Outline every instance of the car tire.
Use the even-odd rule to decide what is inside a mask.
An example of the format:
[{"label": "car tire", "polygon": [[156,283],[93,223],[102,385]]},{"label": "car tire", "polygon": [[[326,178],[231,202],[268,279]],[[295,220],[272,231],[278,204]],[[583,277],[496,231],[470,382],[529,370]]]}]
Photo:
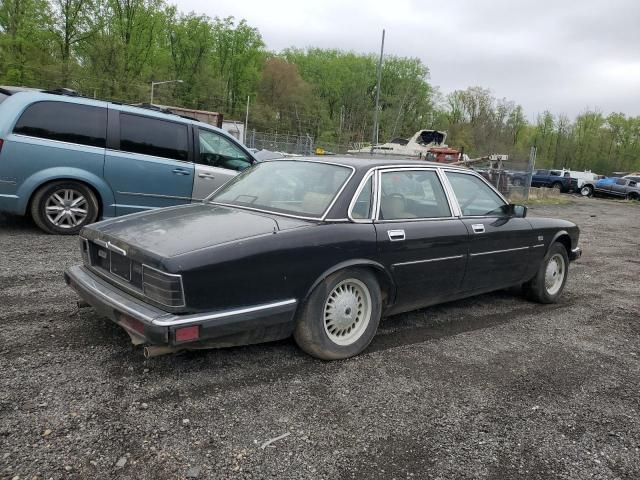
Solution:
[{"label": "car tire", "polygon": [[82,183],[74,181],[57,181],[45,185],[36,192],[31,203],[31,216],[38,227],[49,234],[70,235],[77,234],[84,226],[96,221],[99,211],[98,201],[92,190]]},{"label": "car tire", "polygon": [[627,200],[638,200],[640,199],[640,195],[637,194],[633,192],[626,195],[626,197]]},{"label": "car tire", "polygon": [[554,182],[551,187],[554,189],[559,191],[560,192],[564,191],[563,190],[563,188],[562,183],[558,182]]},{"label": "car tire", "polygon": [[512,183],[514,187],[521,187],[524,185],[524,181],[523,180],[519,178],[515,178]]},{"label": "car tire", "polygon": [[566,248],[563,244],[556,242],[550,248],[544,258],[535,276],[523,285],[523,291],[526,297],[537,302],[547,304],[556,302],[563,292],[566,282],[568,274],[569,260]]},{"label": "car tire", "polygon": [[329,276],[316,286],[307,300],[302,306],[297,316],[294,338],[299,347],[307,353],[319,359],[328,360],[344,359],[361,353],[370,343],[375,335],[381,317],[382,303],[381,290],[374,274],[367,270],[354,268],[342,270]]},{"label": "car tire", "polygon": [[589,197],[593,196],[593,186],[589,185],[584,185],[584,186],[580,188],[580,192],[581,196],[585,197]]}]

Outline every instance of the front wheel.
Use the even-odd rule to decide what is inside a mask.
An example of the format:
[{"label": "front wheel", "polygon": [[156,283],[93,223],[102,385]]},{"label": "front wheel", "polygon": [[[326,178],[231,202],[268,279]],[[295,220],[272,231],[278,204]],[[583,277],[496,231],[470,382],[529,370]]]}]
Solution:
[{"label": "front wheel", "polygon": [[38,227],[50,234],[64,234],[69,235],[78,233],[85,225],[95,222],[99,211],[98,202],[94,193],[84,184],[73,181],[57,181],[46,185],[39,189],[34,196],[31,205],[31,214]]},{"label": "front wheel", "polygon": [[567,280],[569,261],[567,251],[563,244],[556,242],[550,248],[542,262],[534,278],[523,285],[523,290],[525,294],[529,299],[542,303],[555,303],[561,295]]},{"label": "front wheel", "polygon": [[591,197],[593,194],[593,187],[590,185],[584,185],[580,190],[580,194],[584,197]]},{"label": "front wheel", "polygon": [[325,360],[343,359],[359,354],[367,347],[375,335],[381,316],[382,301],[380,287],[374,275],[369,271],[362,269],[345,269],[326,278],[315,288],[297,316],[294,338],[301,349],[313,356]]}]

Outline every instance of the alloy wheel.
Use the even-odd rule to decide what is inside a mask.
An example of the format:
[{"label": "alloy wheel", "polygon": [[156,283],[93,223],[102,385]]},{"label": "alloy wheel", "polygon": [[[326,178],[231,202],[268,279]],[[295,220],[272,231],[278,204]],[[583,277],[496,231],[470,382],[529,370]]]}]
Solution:
[{"label": "alloy wheel", "polygon": [[338,283],[328,295],[324,308],[324,324],[325,332],[331,341],[338,345],[345,346],[353,344],[363,335],[370,321],[372,311],[371,307],[372,303],[370,292],[365,284],[356,278],[349,278]]},{"label": "alloy wheel", "polygon": [[563,285],[566,270],[565,259],[558,253],[556,253],[548,260],[545,272],[545,289],[549,295],[556,295]]},{"label": "alloy wheel", "polygon": [[88,214],[88,206],[86,198],[77,190],[67,188],[55,191],[48,197],[45,203],[45,213],[48,220],[54,225],[60,228],[69,229],[77,227],[83,223],[86,219]]}]

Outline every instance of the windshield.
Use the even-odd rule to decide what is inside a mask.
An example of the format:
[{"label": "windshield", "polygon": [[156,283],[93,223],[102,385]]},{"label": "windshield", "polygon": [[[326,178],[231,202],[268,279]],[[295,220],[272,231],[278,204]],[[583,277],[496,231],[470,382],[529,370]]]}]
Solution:
[{"label": "windshield", "polygon": [[209,201],[307,217],[321,217],[329,206],[349,177],[352,170],[347,167],[323,163],[293,160],[266,162],[258,164],[239,175],[208,199]]}]

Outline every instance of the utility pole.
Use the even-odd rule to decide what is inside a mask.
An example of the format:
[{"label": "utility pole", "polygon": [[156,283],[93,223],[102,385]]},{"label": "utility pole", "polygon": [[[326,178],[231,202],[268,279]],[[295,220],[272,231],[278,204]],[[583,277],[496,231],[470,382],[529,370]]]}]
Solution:
[{"label": "utility pole", "polygon": [[249,107],[250,101],[250,97],[248,94],[247,98],[246,111],[244,128],[243,133],[243,144],[246,145],[246,138],[248,125]]},{"label": "utility pole", "polygon": [[527,173],[525,181],[524,189],[524,197],[525,201],[528,201],[532,178],[533,172],[535,165],[537,149],[536,145],[533,145],[530,150],[530,154],[528,163],[527,168]]},{"label": "utility pole", "polygon": [[371,153],[373,153],[373,148],[378,142],[378,121],[379,105],[380,89],[382,69],[382,65],[384,48],[385,35],[385,31],[383,28],[382,34],[382,38],[380,54],[377,71],[377,79],[376,96],[374,116],[374,120],[372,138],[372,142]]}]

